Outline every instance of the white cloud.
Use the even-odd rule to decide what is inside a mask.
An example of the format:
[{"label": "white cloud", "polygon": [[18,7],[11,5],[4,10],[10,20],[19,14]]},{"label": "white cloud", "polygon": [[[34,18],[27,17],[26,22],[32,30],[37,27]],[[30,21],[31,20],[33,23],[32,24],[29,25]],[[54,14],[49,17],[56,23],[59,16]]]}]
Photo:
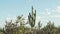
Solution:
[{"label": "white cloud", "polygon": [[45,10],[49,16],[51,13],[52,12],[60,12],[60,6],[58,6],[52,9],[45,9]]},{"label": "white cloud", "polygon": [[48,15],[52,14],[50,13],[52,12],[47,12]]},{"label": "white cloud", "polygon": [[48,16],[37,16],[37,19],[49,18],[60,18],[60,15],[49,15],[51,16],[46,17]]},{"label": "white cloud", "polygon": [[60,18],[60,15],[52,15],[54,16],[50,16],[50,18]]},{"label": "white cloud", "polygon": [[60,10],[60,6],[59,6],[55,8],[57,9],[55,10]]},{"label": "white cloud", "polygon": [[12,17],[8,17],[7,16],[6,21],[10,22],[12,20],[14,23],[16,19],[16,16],[10,16]]},{"label": "white cloud", "polygon": [[46,14],[49,15],[52,13],[48,10],[50,9],[44,9],[46,10]]},{"label": "white cloud", "polygon": [[12,19],[8,17],[7,16],[6,21],[10,21]]},{"label": "white cloud", "polygon": [[55,8],[55,12],[60,12],[60,6],[58,6]]}]

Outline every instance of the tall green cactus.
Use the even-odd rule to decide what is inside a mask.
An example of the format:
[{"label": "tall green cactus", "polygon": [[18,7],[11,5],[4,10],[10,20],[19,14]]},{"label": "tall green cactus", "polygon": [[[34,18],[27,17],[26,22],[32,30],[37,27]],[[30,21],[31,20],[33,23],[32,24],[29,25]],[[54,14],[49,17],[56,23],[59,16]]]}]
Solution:
[{"label": "tall green cactus", "polygon": [[33,5],[32,8],[32,13],[29,13],[28,17],[29,23],[31,27],[34,27],[36,19],[36,10],[33,10]]}]

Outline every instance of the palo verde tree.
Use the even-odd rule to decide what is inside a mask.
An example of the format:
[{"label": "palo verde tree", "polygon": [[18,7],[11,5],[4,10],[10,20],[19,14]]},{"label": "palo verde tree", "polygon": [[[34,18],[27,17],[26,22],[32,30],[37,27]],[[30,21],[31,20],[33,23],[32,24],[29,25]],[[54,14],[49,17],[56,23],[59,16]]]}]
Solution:
[{"label": "palo verde tree", "polygon": [[54,33],[55,34],[56,30],[56,28],[54,24],[54,22],[53,24],[50,20],[45,27],[44,25],[44,27],[43,30],[45,34],[53,34]]},{"label": "palo verde tree", "polygon": [[16,24],[17,26],[19,22],[21,25],[22,22],[22,18],[23,14],[22,16],[18,16],[16,20]]},{"label": "palo verde tree", "polygon": [[[25,18],[24,20],[23,15],[19,16],[18,16],[16,20],[16,24],[18,27],[18,34],[24,34],[25,29],[24,24],[25,26],[25,20],[24,22]],[[21,26],[18,26],[19,25]]]},{"label": "palo verde tree", "polygon": [[29,13],[28,18],[29,23],[31,27],[34,27],[36,19],[36,10],[33,9],[33,5],[32,8],[32,13]]}]

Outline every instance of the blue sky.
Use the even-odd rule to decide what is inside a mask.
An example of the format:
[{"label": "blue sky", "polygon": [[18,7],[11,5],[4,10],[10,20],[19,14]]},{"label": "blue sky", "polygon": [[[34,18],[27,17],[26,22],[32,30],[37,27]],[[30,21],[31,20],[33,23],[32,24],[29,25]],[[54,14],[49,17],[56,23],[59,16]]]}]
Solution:
[{"label": "blue sky", "polygon": [[33,4],[34,9],[36,9],[37,15],[37,22],[40,21],[42,21],[40,22],[44,25],[47,25],[45,24],[49,21],[55,22],[55,25],[60,25],[60,0],[0,0],[0,27],[3,27],[5,24],[5,20],[9,18],[14,19],[16,16],[24,14],[22,15],[26,16],[24,17],[27,18],[29,12],[31,12],[31,8]]}]

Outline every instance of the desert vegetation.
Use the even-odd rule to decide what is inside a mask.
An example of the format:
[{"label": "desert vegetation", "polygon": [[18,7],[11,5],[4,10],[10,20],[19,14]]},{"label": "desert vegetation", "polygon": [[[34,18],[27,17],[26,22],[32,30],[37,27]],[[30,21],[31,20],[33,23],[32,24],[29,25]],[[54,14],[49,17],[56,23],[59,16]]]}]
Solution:
[{"label": "desert vegetation", "polygon": [[[60,26],[57,27],[54,25],[54,22],[49,21],[46,26],[42,27],[43,26],[42,23],[40,21],[37,24],[38,25],[38,28],[34,27],[36,23],[36,10],[33,10],[34,8],[32,7],[32,11],[31,11],[32,13],[29,13],[27,22],[25,23],[25,21],[24,21],[25,19],[23,18],[23,15],[19,16],[16,18],[15,22],[13,23],[13,21],[11,20],[10,21],[5,21],[6,25],[3,28],[0,28],[0,34],[60,34]],[[31,27],[30,29],[29,26],[28,27],[25,26],[26,24],[29,24]],[[42,27],[42,28],[41,28]]]}]

